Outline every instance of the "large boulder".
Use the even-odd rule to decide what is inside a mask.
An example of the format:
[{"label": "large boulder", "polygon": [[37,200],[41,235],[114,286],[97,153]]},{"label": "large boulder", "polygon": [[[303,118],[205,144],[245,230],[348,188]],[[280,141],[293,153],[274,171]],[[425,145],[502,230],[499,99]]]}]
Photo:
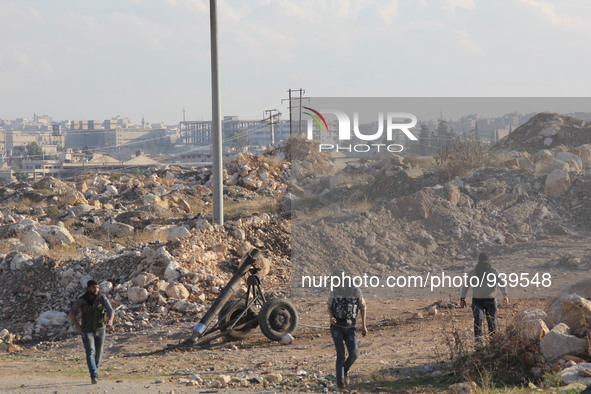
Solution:
[{"label": "large boulder", "polygon": [[545,336],[549,331],[549,330],[544,320],[547,318],[547,314],[543,311],[538,309],[528,309],[520,312],[515,316],[512,323],[509,328],[509,330],[515,333],[522,341],[532,341],[539,340]]},{"label": "large boulder", "polygon": [[114,221],[108,220],[103,223],[101,227],[102,231],[107,232],[111,235],[116,237],[125,236],[129,236],[134,234],[134,227],[126,224]]},{"label": "large boulder", "polygon": [[88,202],[85,197],[81,192],[74,190],[72,190],[62,197],[61,202],[64,205],[71,205],[88,204]]},{"label": "large boulder", "polygon": [[144,248],[140,256],[145,259],[145,263],[149,265],[160,265],[165,266],[172,261],[174,261],[174,257],[168,252],[164,246],[157,249],[153,249],[149,247]]},{"label": "large boulder", "polygon": [[544,193],[549,196],[557,196],[565,193],[571,188],[571,183],[570,178],[567,172],[558,169],[554,169],[547,177],[545,183],[544,189]]},{"label": "large boulder", "polygon": [[175,260],[173,258],[168,264],[165,269],[164,276],[165,279],[169,281],[175,281],[179,279],[181,275],[180,268],[181,268]]},{"label": "large boulder", "polygon": [[554,159],[553,161],[549,163],[546,167],[541,170],[540,172],[544,174],[548,174],[554,171],[555,170],[560,170],[567,173],[573,171],[569,163],[561,160]]},{"label": "large boulder", "polygon": [[583,165],[588,164],[591,162],[591,144],[586,144],[578,146],[572,149],[572,152],[578,156],[581,160],[583,164]]},{"label": "large boulder", "polygon": [[565,323],[560,323],[553,328],[550,332],[543,337],[540,343],[540,347],[542,354],[548,362],[553,362],[565,355],[586,355],[588,352],[588,344],[586,339],[580,338],[573,335],[569,335],[570,328]]},{"label": "large boulder", "polygon": [[545,320],[552,326],[559,323],[564,323],[569,326],[574,333],[581,329],[585,329],[591,321],[591,301],[576,294],[571,294],[567,295],[564,295],[551,303],[546,309],[548,316]]},{"label": "large boulder", "polygon": [[24,246],[24,251],[31,254],[36,255],[41,255],[46,253],[49,251],[49,247],[42,236],[38,232],[34,230],[28,230],[30,231],[23,232],[20,237],[20,240]]},{"label": "large boulder", "polygon": [[60,334],[65,333],[68,329],[68,325],[69,321],[67,317],[66,313],[60,311],[51,310],[43,312],[39,315],[35,321],[35,335],[43,337],[53,337]]},{"label": "large boulder", "polygon": [[3,260],[3,264],[9,264],[11,270],[16,271],[14,270],[28,269],[34,266],[31,256],[21,253],[9,253]]},{"label": "large boulder", "polygon": [[189,292],[183,284],[179,283],[170,283],[166,289],[166,293],[169,298],[179,299],[181,300],[185,299],[189,297]]},{"label": "large boulder", "polygon": [[583,165],[581,158],[579,157],[575,154],[568,152],[560,152],[556,154],[555,159],[560,160],[568,163],[570,167],[571,171],[575,171],[575,172],[579,173],[582,171]]},{"label": "large boulder", "polygon": [[99,283],[100,291],[103,294],[108,294],[112,291],[113,287],[113,284],[109,281],[103,281]]},{"label": "large boulder", "polygon": [[43,226],[38,226],[37,230],[42,237],[46,240],[48,244],[52,246],[56,246],[74,243],[75,241],[73,237],[67,228],[61,226],[53,225],[45,225]]},{"label": "large boulder", "polygon": [[591,299],[591,279],[584,279],[574,284],[563,288],[562,288],[558,296],[550,301],[548,305],[544,309],[548,316],[549,317],[545,320],[550,329],[551,328],[560,322],[560,318],[562,307],[562,300],[568,298],[574,294],[587,299]]},{"label": "large boulder", "polygon": [[151,224],[147,226],[146,226],[143,231],[147,234],[148,234],[155,238],[162,239],[166,239],[168,236],[171,230],[177,226],[173,225],[165,225],[163,226]]},{"label": "large boulder", "polygon": [[532,156],[532,160],[535,166],[535,171],[540,172],[544,170],[553,160],[554,156],[550,150],[543,149],[539,151]]},{"label": "large boulder", "polygon": [[129,288],[127,292],[127,296],[130,302],[134,304],[138,304],[143,302],[148,299],[149,295],[148,291],[141,287],[136,286]]},{"label": "large boulder", "polygon": [[151,273],[147,272],[143,272],[134,277],[131,281],[133,285],[144,288],[146,287],[157,280],[159,280],[157,276]]},{"label": "large boulder", "polygon": [[156,206],[164,209],[168,209],[169,207],[168,201],[161,198],[160,197],[153,194],[147,194],[142,197],[143,203],[143,205],[148,206]]},{"label": "large boulder", "polygon": [[190,232],[186,227],[182,226],[176,226],[172,228],[171,228],[167,236],[167,240],[170,241],[179,238],[179,239],[188,237],[191,233]]}]

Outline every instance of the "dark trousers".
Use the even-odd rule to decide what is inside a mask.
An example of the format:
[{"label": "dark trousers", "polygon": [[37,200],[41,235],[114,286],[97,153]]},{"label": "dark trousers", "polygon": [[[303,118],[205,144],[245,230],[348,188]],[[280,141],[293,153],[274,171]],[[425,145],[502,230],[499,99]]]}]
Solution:
[{"label": "dark trousers", "polygon": [[89,371],[91,378],[98,378],[98,370],[100,363],[103,347],[105,336],[105,329],[100,329],[92,331],[83,331],[82,338],[86,354],[86,358]]},{"label": "dark trousers", "polygon": [[[345,376],[346,375],[358,356],[358,344],[356,338],[357,335],[355,326],[348,328],[332,325],[331,325],[330,329],[335,346],[337,355],[336,360],[336,377],[338,383],[345,383]],[[345,345],[349,356],[345,357]]]},{"label": "dark trousers", "polygon": [[492,298],[481,299],[473,298],[472,301],[472,308],[474,320],[474,333],[477,344],[483,344],[484,340],[483,335],[483,324],[485,316],[487,322],[489,335],[491,336],[496,332],[497,328],[496,315],[497,317],[497,306],[496,299]]}]

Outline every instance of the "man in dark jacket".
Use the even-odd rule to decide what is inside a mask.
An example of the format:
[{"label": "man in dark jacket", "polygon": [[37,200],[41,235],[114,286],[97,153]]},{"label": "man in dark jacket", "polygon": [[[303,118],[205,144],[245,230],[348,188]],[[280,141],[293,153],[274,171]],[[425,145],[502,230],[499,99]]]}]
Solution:
[{"label": "man in dark jacket", "polygon": [[483,325],[484,317],[486,317],[489,335],[491,336],[497,331],[497,313],[496,288],[499,287],[503,295],[505,304],[509,304],[506,291],[506,286],[500,286],[502,282],[499,277],[499,272],[491,266],[490,260],[487,254],[483,252],[480,253],[476,267],[468,273],[468,281],[461,291],[461,299],[460,304],[463,309],[466,305],[465,298],[470,287],[470,278],[474,277],[478,278],[479,286],[473,288],[472,308],[474,320],[474,331],[477,348],[482,347],[484,343],[483,330]]},{"label": "man in dark jacket", "polygon": [[[97,282],[90,279],[87,283],[87,290],[85,294],[75,300],[69,312],[68,316],[82,338],[86,354],[86,358],[92,384],[98,384],[98,370],[101,358],[105,336],[105,328],[113,325],[114,315],[114,311],[109,301],[106,296],[100,294],[100,287]],[[80,311],[81,317],[81,324],[77,316]]]}]

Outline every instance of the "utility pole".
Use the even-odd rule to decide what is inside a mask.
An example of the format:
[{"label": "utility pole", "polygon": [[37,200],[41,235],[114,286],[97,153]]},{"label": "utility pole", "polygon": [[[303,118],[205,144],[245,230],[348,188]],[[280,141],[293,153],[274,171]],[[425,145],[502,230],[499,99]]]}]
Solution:
[{"label": "utility pole", "polygon": [[299,136],[303,135],[302,134],[302,118],[301,120],[302,112],[302,96],[305,92],[301,87],[299,90]]},{"label": "utility pole", "polygon": [[[292,90],[290,89],[289,88],[288,93],[289,95],[287,101],[288,99],[289,109],[289,116],[290,122],[289,121],[290,136],[290,140],[292,137],[292,104],[291,99],[292,101],[292,96],[291,94]],[[284,101],[286,100],[282,100],[282,102]]]},{"label": "utility pole", "polygon": [[224,225],[223,214],[223,182],[222,173],[223,169],[222,156],[222,132],[220,110],[219,81],[219,75],[217,31],[217,9],[216,0],[210,0],[210,29],[211,51],[212,102],[212,168],[213,208],[213,221],[218,224]]},{"label": "utility pole", "polygon": [[302,100],[305,99],[303,95],[305,92],[305,90],[301,88],[299,89],[289,89],[288,92],[289,94],[288,99],[283,99],[282,102],[287,101],[288,101],[289,105],[290,130],[290,139],[292,136],[292,118],[293,120],[292,113],[293,106],[292,103],[292,92],[299,92],[299,117],[298,115],[299,123],[299,133],[301,136],[302,132],[301,117],[302,113],[301,108],[302,110]]},{"label": "utility pole", "polygon": [[[265,110],[264,112],[263,121],[267,120],[266,116],[267,112],[269,114],[270,130],[270,134],[271,146],[275,146],[275,134],[274,130],[275,120],[282,114],[280,113],[279,113],[277,109],[271,109],[269,110]],[[275,112],[275,114],[272,113]]]}]

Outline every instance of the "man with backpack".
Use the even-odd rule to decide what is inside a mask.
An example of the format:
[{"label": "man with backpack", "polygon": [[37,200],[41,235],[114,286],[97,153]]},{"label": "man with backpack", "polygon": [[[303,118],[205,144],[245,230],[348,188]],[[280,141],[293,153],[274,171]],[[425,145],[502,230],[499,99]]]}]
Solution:
[{"label": "man with backpack", "polygon": [[[112,326],[114,318],[114,311],[109,301],[106,296],[100,293],[100,287],[97,282],[90,279],[87,283],[87,290],[85,294],[75,300],[69,312],[68,316],[82,338],[86,354],[86,358],[92,384],[98,384],[98,370],[101,358],[105,336],[106,327]],[[77,317],[79,312],[81,313],[81,324]]]},{"label": "man with backpack", "polygon": [[[335,346],[337,355],[336,362],[336,371],[337,387],[341,389],[345,388],[349,383],[349,371],[358,356],[358,349],[356,323],[358,312],[360,312],[361,318],[361,332],[363,336],[367,336],[366,317],[366,304],[360,289],[351,285],[351,278],[345,275],[343,271],[339,271],[342,280],[339,287],[335,287],[331,292],[328,301],[328,310],[330,318],[330,329]],[[349,356],[345,357],[345,345]]]}]

